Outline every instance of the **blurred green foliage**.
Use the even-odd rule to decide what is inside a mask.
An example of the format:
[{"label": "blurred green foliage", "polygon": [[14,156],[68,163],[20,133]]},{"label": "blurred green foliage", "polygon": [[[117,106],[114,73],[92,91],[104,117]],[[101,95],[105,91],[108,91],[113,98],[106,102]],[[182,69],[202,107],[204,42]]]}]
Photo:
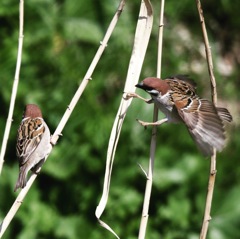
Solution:
[{"label": "blurred green foliage", "polygon": [[[140,1],[134,0],[127,3],[106,50],[93,75],[93,79],[87,87],[63,132],[63,136],[57,144],[15,217],[4,235],[4,239],[47,238],[71,239],[84,238],[113,238],[115,237],[98,225],[94,213],[101,196],[104,175],[106,154],[111,127],[121,98],[128,67],[139,10]],[[41,107],[45,119],[53,133],[86,71],[99,45],[118,5],[118,0],[89,1],[75,0],[64,1],[30,0],[25,2],[24,42],[20,80],[11,132],[6,154],[6,159],[1,177],[0,217],[2,221],[17,195],[13,190],[18,174],[18,165],[15,154],[15,137],[25,103],[36,103]],[[202,3],[211,44],[219,95],[219,104],[228,107],[234,118],[234,123],[227,128],[229,139],[228,146],[218,157],[218,170],[208,238],[213,239],[240,238],[240,176],[239,157],[240,152],[239,127],[239,98],[240,74],[239,15],[240,1],[222,1],[203,1]],[[202,222],[209,170],[209,160],[200,155],[183,125],[166,125],[158,129],[158,139],[147,238],[154,239],[194,239],[198,238]],[[137,238],[146,179],[137,164],[140,163],[146,170],[148,162],[151,127],[146,130],[136,123],[135,118],[151,121],[153,107],[137,100],[133,100],[122,130],[113,171],[109,202],[102,218],[123,238]],[[162,75],[166,76],[178,73],[191,75],[198,84],[200,95],[210,98],[210,90],[199,19],[194,1],[184,0],[182,1],[166,1],[164,34]],[[0,70],[0,102],[1,106],[0,125],[0,139],[2,139],[7,116],[15,69],[18,40],[18,2],[10,0],[1,0],[0,5]],[[156,67],[159,1],[152,1],[155,14],[153,30],[142,72],[141,78],[155,75]]]}]

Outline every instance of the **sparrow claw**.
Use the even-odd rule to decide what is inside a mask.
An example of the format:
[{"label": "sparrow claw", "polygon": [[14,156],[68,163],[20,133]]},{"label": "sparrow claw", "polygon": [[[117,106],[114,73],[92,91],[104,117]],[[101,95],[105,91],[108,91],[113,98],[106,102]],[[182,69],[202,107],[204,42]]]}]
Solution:
[{"label": "sparrow claw", "polygon": [[39,176],[40,175],[40,171],[33,171],[33,173]]},{"label": "sparrow claw", "polygon": [[129,92],[128,94],[127,91],[124,97],[123,95],[123,99],[128,100],[132,98],[138,98],[149,104],[153,103],[154,102],[153,99],[146,99],[133,92]]},{"label": "sparrow claw", "polygon": [[33,166],[31,170],[34,174],[39,175],[40,174],[41,166],[42,168],[44,161],[45,163],[45,158],[44,158],[38,162],[34,167]]},{"label": "sparrow claw", "polygon": [[63,136],[62,133],[60,133],[56,135],[52,135],[51,138],[50,142],[53,148],[57,143],[57,141],[60,136]]},{"label": "sparrow claw", "polygon": [[139,96],[135,93],[131,92],[127,93],[126,92],[125,96],[123,96],[124,101],[125,100],[128,100],[132,98],[136,98]]},{"label": "sparrow claw", "polygon": [[138,119],[136,119],[139,124],[143,126],[144,126],[145,130],[147,128],[148,124],[148,123]]},{"label": "sparrow claw", "polygon": [[52,146],[53,148],[56,144],[56,142],[50,141],[50,143]]},{"label": "sparrow claw", "polygon": [[158,126],[168,121],[168,120],[169,119],[165,118],[158,121],[154,122],[145,122],[137,119],[138,123],[145,127],[146,129],[148,125],[149,126]]}]

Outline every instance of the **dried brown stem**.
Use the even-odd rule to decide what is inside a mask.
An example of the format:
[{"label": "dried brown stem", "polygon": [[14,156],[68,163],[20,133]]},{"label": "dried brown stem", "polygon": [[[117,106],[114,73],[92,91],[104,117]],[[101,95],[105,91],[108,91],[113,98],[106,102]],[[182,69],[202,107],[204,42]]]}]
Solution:
[{"label": "dried brown stem", "polygon": [[[148,169],[146,186],[143,206],[142,215],[139,232],[138,239],[143,239],[145,238],[147,225],[149,214],[148,214],[150,202],[153,178],[154,162],[155,158],[156,144],[157,126],[155,125],[154,125],[152,131],[151,143],[150,148],[150,152],[149,165]],[[163,0],[161,2],[160,15],[159,34],[158,45],[158,49],[157,70],[157,77],[160,78],[161,76],[161,70],[162,50],[163,28],[164,24],[163,23],[164,7],[165,1]],[[158,121],[158,110],[156,105],[154,105],[153,119],[153,123]],[[166,122],[163,119],[162,123]]]},{"label": "dried brown stem", "polygon": [[[216,176],[216,150],[214,150],[214,154],[211,158],[210,169],[208,185],[205,208],[204,217],[202,225],[202,227],[200,235],[200,239],[205,239],[207,234],[208,230],[209,223],[211,219],[210,212],[211,214],[211,208],[213,196],[215,182]],[[216,83],[213,70],[213,63],[212,59],[211,48],[209,42],[206,28],[202,9],[200,0],[196,0],[198,12],[199,13],[200,21],[202,29],[204,42],[205,45],[206,57],[208,65],[208,69],[210,77],[212,96],[212,100],[215,106],[217,102],[217,94]]]},{"label": "dried brown stem", "polygon": [[[130,92],[134,92],[136,88],[135,86],[138,82],[141,71],[142,66],[149,40],[152,28],[153,21],[152,8],[151,4],[149,0],[141,1],[139,16],[135,33],[134,42],[133,48],[129,65],[127,75],[123,92]],[[128,109],[131,103],[132,99],[127,97],[124,93],[123,98],[120,103],[119,108],[114,121],[109,140],[106,162],[105,173],[104,179],[102,196],[98,205],[96,209],[95,214],[100,224],[105,228],[110,231],[118,238],[119,238],[117,234],[104,222],[100,219],[104,211],[107,204],[110,187],[111,177],[114,160],[119,138],[124,120]]]}]

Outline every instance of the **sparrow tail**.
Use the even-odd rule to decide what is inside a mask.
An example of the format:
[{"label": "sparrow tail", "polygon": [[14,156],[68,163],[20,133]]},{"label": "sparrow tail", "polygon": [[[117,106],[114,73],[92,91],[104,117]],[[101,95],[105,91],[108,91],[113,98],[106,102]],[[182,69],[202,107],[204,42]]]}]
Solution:
[{"label": "sparrow tail", "polygon": [[16,192],[18,188],[24,188],[26,186],[27,178],[27,174],[29,170],[27,166],[26,168],[27,165],[22,165],[24,166],[20,167],[20,170],[18,179],[15,187],[14,192]]},{"label": "sparrow tail", "polygon": [[227,122],[231,122],[233,120],[231,115],[227,109],[225,108],[219,107],[215,108],[217,109],[218,116],[220,117],[222,121]]}]

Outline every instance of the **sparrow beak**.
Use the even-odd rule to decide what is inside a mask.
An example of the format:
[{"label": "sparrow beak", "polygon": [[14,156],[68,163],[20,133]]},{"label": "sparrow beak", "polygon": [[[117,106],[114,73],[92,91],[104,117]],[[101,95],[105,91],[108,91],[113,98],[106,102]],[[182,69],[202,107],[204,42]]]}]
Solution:
[{"label": "sparrow beak", "polygon": [[143,82],[141,82],[137,84],[136,83],[135,87],[143,89],[145,89]]}]

